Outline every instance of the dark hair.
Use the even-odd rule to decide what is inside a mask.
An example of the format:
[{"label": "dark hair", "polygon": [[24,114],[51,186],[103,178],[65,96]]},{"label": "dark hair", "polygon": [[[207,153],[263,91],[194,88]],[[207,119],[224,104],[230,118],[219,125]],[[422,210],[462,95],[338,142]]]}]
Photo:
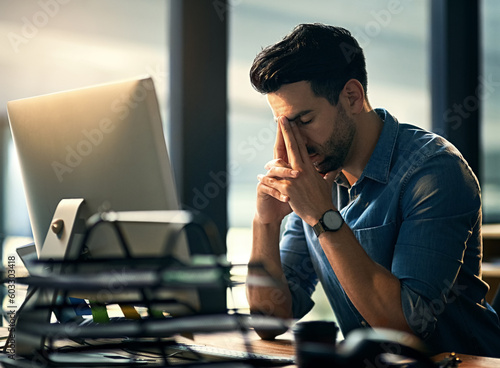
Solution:
[{"label": "dark hair", "polygon": [[250,71],[250,77],[253,87],[261,93],[271,93],[276,91],[284,84],[302,81],[309,81],[316,96],[325,97],[333,106],[338,103],[339,95],[348,80],[355,79],[359,81],[363,87],[366,95],[367,85],[367,75],[364,54],[358,43],[346,29],[342,28],[315,23],[316,24],[301,24],[297,26],[281,41],[262,50],[255,58]]}]

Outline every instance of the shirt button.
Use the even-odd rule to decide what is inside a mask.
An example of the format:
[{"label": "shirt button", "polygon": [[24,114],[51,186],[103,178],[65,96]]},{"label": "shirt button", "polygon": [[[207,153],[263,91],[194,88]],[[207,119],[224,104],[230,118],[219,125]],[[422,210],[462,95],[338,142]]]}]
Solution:
[{"label": "shirt button", "polygon": [[363,320],[362,322],[361,320],[361,324],[364,328],[365,327],[367,326],[367,322]]}]

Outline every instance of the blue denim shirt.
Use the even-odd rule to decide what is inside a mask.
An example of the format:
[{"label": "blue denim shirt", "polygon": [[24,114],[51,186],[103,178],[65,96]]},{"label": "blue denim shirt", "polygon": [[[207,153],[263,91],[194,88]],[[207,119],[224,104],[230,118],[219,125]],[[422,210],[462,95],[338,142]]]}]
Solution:
[{"label": "blue denim shirt", "polygon": [[[500,356],[500,323],[497,315],[484,299],[488,286],[481,279],[482,240],[481,235],[481,201],[479,184],[471,169],[456,148],[441,137],[412,125],[400,123],[384,109],[375,109],[385,124],[375,149],[359,180],[350,189],[340,184],[334,185],[332,196],[345,221],[371,259],[392,272],[400,281],[403,312],[410,327],[435,352],[451,351],[488,356]],[[310,297],[318,281],[322,284],[344,336],[355,328],[369,327],[347,296],[331,267],[311,227],[293,213],[289,216],[280,246],[283,268],[292,293],[294,318],[302,318],[314,305]]]}]

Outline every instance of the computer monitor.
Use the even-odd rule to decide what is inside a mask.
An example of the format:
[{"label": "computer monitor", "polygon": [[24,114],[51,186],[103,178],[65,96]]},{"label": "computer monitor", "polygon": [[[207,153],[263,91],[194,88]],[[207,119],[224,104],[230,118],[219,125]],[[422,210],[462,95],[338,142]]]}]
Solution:
[{"label": "computer monitor", "polygon": [[[7,106],[12,135],[17,152],[25,189],[26,200],[36,248],[39,255],[56,209],[62,199],[83,198],[84,202],[82,217],[87,220],[91,215],[104,210],[121,211],[147,211],[178,210],[180,206],[168,156],[154,84],[151,78],[142,78],[107,84],[8,102]],[[165,257],[171,249],[176,258],[182,261],[190,261],[189,248],[184,236],[173,246],[165,241],[171,228],[164,226],[130,223],[122,227],[128,240],[132,257]],[[91,258],[123,256],[123,250],[114,232],[103,227],[96,230],[86,245]],[[200,309],[199,293],[184,293],[180,290],[175,292],[189,302],[192,308]],[[219,313],[225,305],[225,300],[212,301],[208,305],[215,306]]]},{"label": "computer monitor", "polygon": [[[56,207],[62,198],[83,198],[89,215],[108,208],[116,211],[131,210],[165,210],[180,209],[169,161],[153,81],[149,78],[102,85],[8,102],[7,107],[12,134],[20,163],[28,209],[36,248],[40,251]],[[93,255],[112,254],[114,249],[94,247]],[[135,250],[144,254],[159,252],[154,248],[143,247]]]}]

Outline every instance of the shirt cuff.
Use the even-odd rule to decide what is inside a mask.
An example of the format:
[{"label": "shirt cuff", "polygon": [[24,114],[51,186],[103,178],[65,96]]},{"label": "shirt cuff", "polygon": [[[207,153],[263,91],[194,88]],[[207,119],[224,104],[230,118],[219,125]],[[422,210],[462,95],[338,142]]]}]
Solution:
[{"label": "shirt cuff", "polygon": [[294,319],[299,319],[306,315],[312,308],[315,303],[311,298],[312,290],[308,291],[304,289],[299,280],[301,279],[297,275],[293,276],[294,272],[287,272],[287,268],[288,267],[284,266],[285,275],[287,280],[288,286],[292,296],[292,311]]},{"label": "shirt cuff", "polygon": [[403,284],[401,285],[401,299],[403,312],[409,326],[416,335],[424,341],[436,328],[437,318],[435,311],[430,302]]}]

